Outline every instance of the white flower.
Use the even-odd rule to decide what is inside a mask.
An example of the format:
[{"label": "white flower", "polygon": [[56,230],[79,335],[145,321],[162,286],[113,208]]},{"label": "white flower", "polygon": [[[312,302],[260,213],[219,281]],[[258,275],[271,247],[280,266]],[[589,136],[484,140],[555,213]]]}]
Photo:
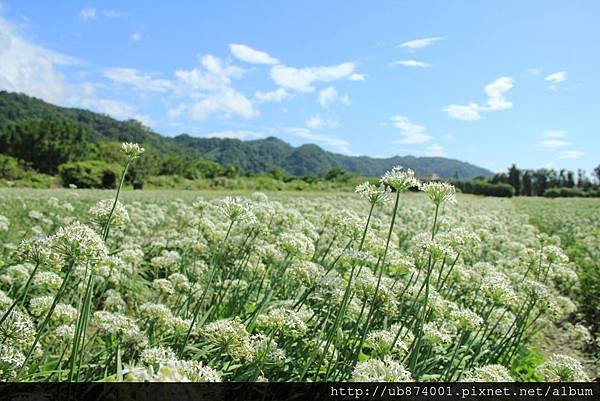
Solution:
[{"label": "white flower", "polygon": [[227,197],[223,199],[218,207],[219,211],[232,222],[241,221],[252,221],[255,219],[254,215],[251,210],[251,206],[249,203],[240,201],[236,198],[231,197]]},{"label": "white flower", "polygon": [[566,355],[558,354],[554,354],[549,360],[538,367],[537,371],[542,377],[544,381],[557,382],[584,382],[589,381],[589,377],[588,377],[579,361]]},{"label": "white flower", "polygon": [[510,382],[514,381],[507,368],[501,365],[493,364],[495,365],[488,365],[480,367],[473,368],[467,375],[467,380],[473,382]]},{"label": "white flower", "polygon": [[378,186],[372,185],[367,181],[355,187],[355,192],[359,194],[361,198],[364,198],[368,200],[370,204],[376,206],[381,205],[388,201],[390,197],[391,190],[389,186],[386,187],[383,183]]},{"label": "white flower", "polygon": [[[114,202],[112,199],[106,199],[98,202],[89,209],[89,213],[94,221],[99,227],[103,227],[107,224]],[[121,229],[127,225],[130,220],[128,212],[120,201],[117,201],[112,214],[110,224],[116,228]]]},{"label": "white flower", "polygon": [[139,144],[133,143],[129,143],[125,142],[127,143],[122,143],[121,150],[122,154],[123,153],[131,160],[135,159],[141,156],[145,151],[146,150],[138,145]]},{"label": "white flower", "polygon": [[402,382],[413,381],[410,372],[398,362],[388,357],[383,360],[375,359],[371,359],[367,361],[358,363],[355,368],[352,375],[352,382]]},{"label": "white flower", "polygon": [[456,196],[455,198],[456,191],[454,186],[450,184],[443,182],[429,182],[427,183],[421,184],[420,189],[422,191],[432,200],[434,204],[438,206],[443,203],[447,202],[452,203],[456,203]]},{"label": "white flower", "polygon": [[398,192],[403,192],[411,188],[419,185],[419,181],[414,177],[414,171],[410,169],[403,171],[401,166],[395,166],[391,170],[384,173],[380,180],[381,183],[390,186]]},{"label": "white flower", "polygon": [[68,226],[59,229],[50,239],[51,245],[55,251],[59,253],[61,259],[71,261],[77,263],[79,262],[84,263],[88,261],[92,262],[96,262],[106,257],[108,252],[102,238],[91,228],[78,222],[74,222]]}]

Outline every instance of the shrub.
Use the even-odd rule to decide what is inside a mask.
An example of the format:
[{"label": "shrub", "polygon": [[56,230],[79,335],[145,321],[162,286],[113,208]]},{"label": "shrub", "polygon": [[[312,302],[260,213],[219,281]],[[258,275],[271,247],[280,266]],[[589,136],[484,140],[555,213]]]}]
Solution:
[{"label": "shrub", "polygon": [[0,154],[0,178],[8,180],[17,180],[23,178],[26,174],[26,169],[21,162],[15,158],[5,155]]},{"label": "shrub", "polygon": [[79,188],[115,188],[121,171],[119,165],[107,163],[99,160],[88,160],[78,162],[66,163],[59,166],[59,174],[62,180],[63,186],[75,185]]},{"label": "shrub", "polygon": [[501,197],[512,197],[515,193],[515,189],[511,185],[507,184],[494,184],[481,180],[474,180],[470,181],[465,181],[453,182],[460,191],[464,193],[479,195]]},{"label": "shrub", "polygon": [[585,197],[586,193],[579,188],[559,188],[553,187],[555,188],[550,188],[546,189],[544,193],[544,197],[554,198],[561,197]]}]

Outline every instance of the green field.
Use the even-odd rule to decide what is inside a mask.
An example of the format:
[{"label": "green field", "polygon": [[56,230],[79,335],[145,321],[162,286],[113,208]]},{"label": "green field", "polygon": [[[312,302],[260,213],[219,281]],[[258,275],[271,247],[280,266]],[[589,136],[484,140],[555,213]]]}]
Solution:
[{"label": "green field", "polygon": [[0,380],[49,381],[79,380],[236,381],[356,380],[360,381],[447,380],[537,380],[576,381],[596,378],[592,330],[597,330],[600,200],[503,199],[456,195],[456,201],[437,198],[437,204],[424,193],[377,193],[391,199],[374,207],[357,193],[142,191],[122,191],[115,212],[110,214],[115,191],[0,189],[0,338]]}]

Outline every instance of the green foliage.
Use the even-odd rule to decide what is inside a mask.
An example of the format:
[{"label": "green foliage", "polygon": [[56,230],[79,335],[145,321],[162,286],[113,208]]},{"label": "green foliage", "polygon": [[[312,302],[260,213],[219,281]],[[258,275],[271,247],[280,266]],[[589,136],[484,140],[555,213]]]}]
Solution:
[{"label": "green foliage", "polygon": [[9,124],[0,130],[0,148],[6,154],[28,162],[39,172],[50,174],[55,174],[59,165],[73,160],[79,155],[88,152],[87,133],[81,126],[73,124],[67,121],[50,119],[46,120],[38,119],[31,119]]},{"label": "green foliage", "polygon": [[560,237],[562,245],[570,259],[577,267],[577,271],[581,284],[578,296],[582,311],[588,323],[592,325],[596,333],[600,332],[600,270],[597,265],[600,258],[600,203],[595,199],[519,199],[516,203],[520,209],[530,216],[530,221],[542,231],[548,234]]},{"label": "green foliage", "polygon": [[64,186],[74,185],[80,188],[115,188],[121,172],[118,164],[112,164],[97,160],[79,161],[78,162],[66,163],[59,166],[59,173]]},{"label": "green foliage", "polygon": [[23,165],[15,158],[8,156],[0,154],[0,178],[8,180],[16,180],[21,178],[26,175],[26,171]]},{"label": "green foliage", "polygon": [[578,188],[559,188],[553,187],[555,188],[549,188],[544,191],[544,197],[554,198],[561,197],[585,197],[587,194]]},{"label": "green foliage", "polygon": [[530,348],[522,346],[516,356],[515,360],[511,366],[511,372],[516,381],[533,382],[539,382],[543,380],[536,368],[545,361],[543,353],[537,348],[533,347]]},{"label": "green foliage", "polygon": [[515,193],[515,189],[511,185],[507,184],[495,184],[480,180],[475,180],[471,181],[463,181],[454,182],[452,183],[464,193],[479,195],[501,197],[512,197]]}]

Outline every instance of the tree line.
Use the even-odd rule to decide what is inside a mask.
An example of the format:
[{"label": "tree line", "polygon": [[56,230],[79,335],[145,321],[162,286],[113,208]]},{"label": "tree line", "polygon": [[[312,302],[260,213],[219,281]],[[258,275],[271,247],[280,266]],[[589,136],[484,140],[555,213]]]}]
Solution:
[{"label": "tree line", "polygon": [[529,169],[520,169],[514,164],[505,171],[488,178],[480,177],[467,181],[453,180],[453,183],[465,193],[507,197],[516,196],[574,197],[600,197],[600,164],[593,170],[591,179],[584,170],[580,169],[573,171],[565,169],[556,170],[551,168]]}]

